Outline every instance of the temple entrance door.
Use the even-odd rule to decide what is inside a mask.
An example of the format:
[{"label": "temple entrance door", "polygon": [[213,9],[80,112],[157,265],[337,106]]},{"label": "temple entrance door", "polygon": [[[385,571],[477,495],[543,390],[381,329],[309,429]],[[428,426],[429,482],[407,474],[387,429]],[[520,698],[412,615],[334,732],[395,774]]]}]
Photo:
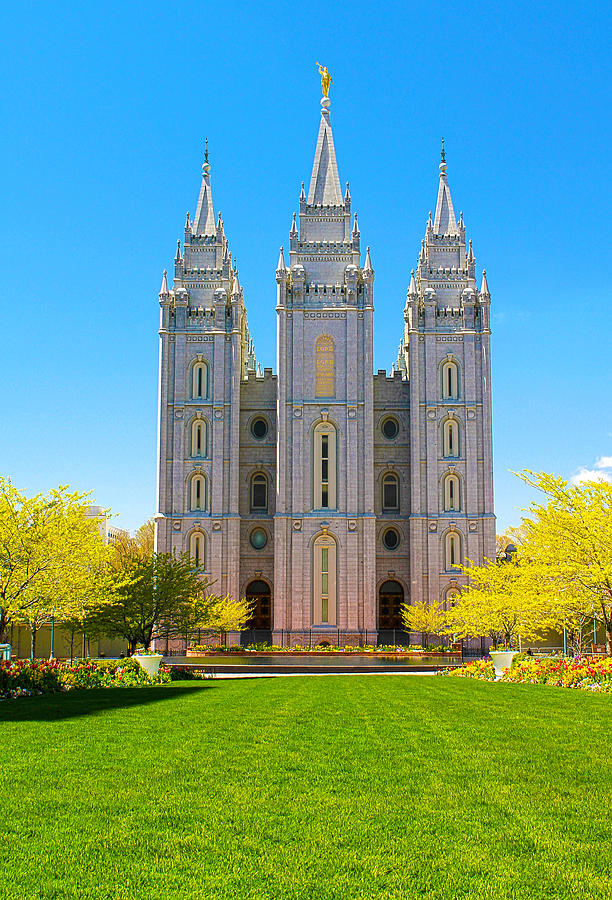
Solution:
[{"label": "temple entrance door", "polygon": [[245,631],[241,632],[241,644],[246,645],[252,643],[271,643],[272,613],[272,598],[270,586],[262,580],[256,580],[249,583],[245,593],[245,598],[253,604],[253,612]]},{"label": "temple entrance door", "polygon": [[[403,631],[404,627],[401,614],[401,608],[404,602],[404,591],[402,585],[395,581],[386,581],[379,588],[378,617],[379,643],[393,643],[393,638],[390,633],[394,631]],[[385,632],[383,637],[380,632]]]}]

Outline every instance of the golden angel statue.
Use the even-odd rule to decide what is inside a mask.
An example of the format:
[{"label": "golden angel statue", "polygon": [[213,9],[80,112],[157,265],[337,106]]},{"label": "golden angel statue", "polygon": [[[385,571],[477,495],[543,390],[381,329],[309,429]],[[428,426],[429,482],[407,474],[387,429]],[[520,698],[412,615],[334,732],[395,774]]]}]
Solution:
[{"label": "golden angel statue", "polygon": [[321,76],[321,84],[323,97],[328,98],[329,96],[329,86],[334,82],[330,75],[328,71],[327,67],[323,67],[317,61],[316,63],[319,69],[319,73]]}]

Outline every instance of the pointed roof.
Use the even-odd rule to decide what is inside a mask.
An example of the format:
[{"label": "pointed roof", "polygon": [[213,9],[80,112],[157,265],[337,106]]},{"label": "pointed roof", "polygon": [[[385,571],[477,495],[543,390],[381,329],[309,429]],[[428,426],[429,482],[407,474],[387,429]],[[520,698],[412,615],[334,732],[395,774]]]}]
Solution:
[{"label": "pointed roof", "polygon": [[408,290],[408,295],[417,295],[417,287],[416,285],[414,269],[411,269],[411,278]]},{"label": "pointed roof", "polygon": [[202,180],[195,217],[193,225],[193,230],[196,235],[215,235],[216,233],[214,208],[211,189],[210,174],[210,165],[208,161],[208,148],[206,148],[205,157],[205,161],[202,167]]},{"label": "pointed roof", "polygon": [[162,279],[161,286],[159,294],[165,296],[169,294],[169,291],[167,279],[167,271],[168,270],[164,269]]},{"label": "pointed roof", "polygon": [[364,272],[373,272],[373,269],[370,254],[370,249],[368,245],[366,253],[366,257],[363,269]]},{"label": "pointed roof", "polygon": [[281,245],[279,258],[276,271],[279,272],[286,272],[286,267],[284,257],[284,249]]},{"label": "pointed roof", "polygon": [[321,111],[321,118],[308,196],[308,204],[331,205],[343,205],[343,200],[336,159],[335,150],[328,108],[323,107]]},{"label": "pointed roof", "polygon": [[480,290],[481,295],[490,296],[488,284],[486,276],[486,270],[483,269],[483,275],[482,282]]},{"label": "pointed roof", "polygon": [[453,207],[450,190],[447,178],[447,166],[445,158],[444,142],[443,140],[442,145],[440,168],[440,178],[434,223],[434,233],[439,234],[457,234],[458,230]]}]

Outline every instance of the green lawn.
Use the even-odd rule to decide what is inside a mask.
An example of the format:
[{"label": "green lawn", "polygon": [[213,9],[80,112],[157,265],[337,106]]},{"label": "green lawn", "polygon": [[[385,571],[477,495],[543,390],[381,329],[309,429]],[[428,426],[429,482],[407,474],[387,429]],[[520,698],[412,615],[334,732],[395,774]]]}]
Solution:
[{"label": "green lawn", "polygon": [[0,703],[0,898],[127,898],[230,898],[324,900],[363,898],[612,898],[611,852],[612,754],[612,697],[560,689],[437,678],[360,676],[179,683],[159,688],[110,689]]}]

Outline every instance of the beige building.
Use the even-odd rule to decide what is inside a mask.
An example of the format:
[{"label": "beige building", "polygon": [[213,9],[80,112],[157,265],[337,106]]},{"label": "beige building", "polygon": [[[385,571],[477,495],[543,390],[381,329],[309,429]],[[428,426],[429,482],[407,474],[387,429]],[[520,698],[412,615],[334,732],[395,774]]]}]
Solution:
[{"label": "beige building", "polygon": [[368,247],[364,253],[349,188],[341,190],[331,125],[329,98],[323,98],[313,168],[307,191],[303,182],[286,254],[282,247],[276,268],[277,374],[257,366],[247,323],[245,298],[220,216],[215,218],[208,153],[202,169],[202,181],[195,217],[187,217],[182,245],[178,241],[172,290],[164,273],[161,292],[157,549],[188,553],[221,593],[257,599],[253,625],[263,636],[285,644],[317,639],[372,640],[401,625],[400,604],[424,599],[445,602],[463,579],[453,566],[467,557],[477,561],[495,556],[492,474],[489,292],[485,275],[478,290],[471,240],[467,246],[463,217],[455,218],[443,151],[434,219],[430,214],[414,272],[406,263],[406,296],[398,298],[399,353],[390,376],[383,370],[373,375],[374,270]]}]

